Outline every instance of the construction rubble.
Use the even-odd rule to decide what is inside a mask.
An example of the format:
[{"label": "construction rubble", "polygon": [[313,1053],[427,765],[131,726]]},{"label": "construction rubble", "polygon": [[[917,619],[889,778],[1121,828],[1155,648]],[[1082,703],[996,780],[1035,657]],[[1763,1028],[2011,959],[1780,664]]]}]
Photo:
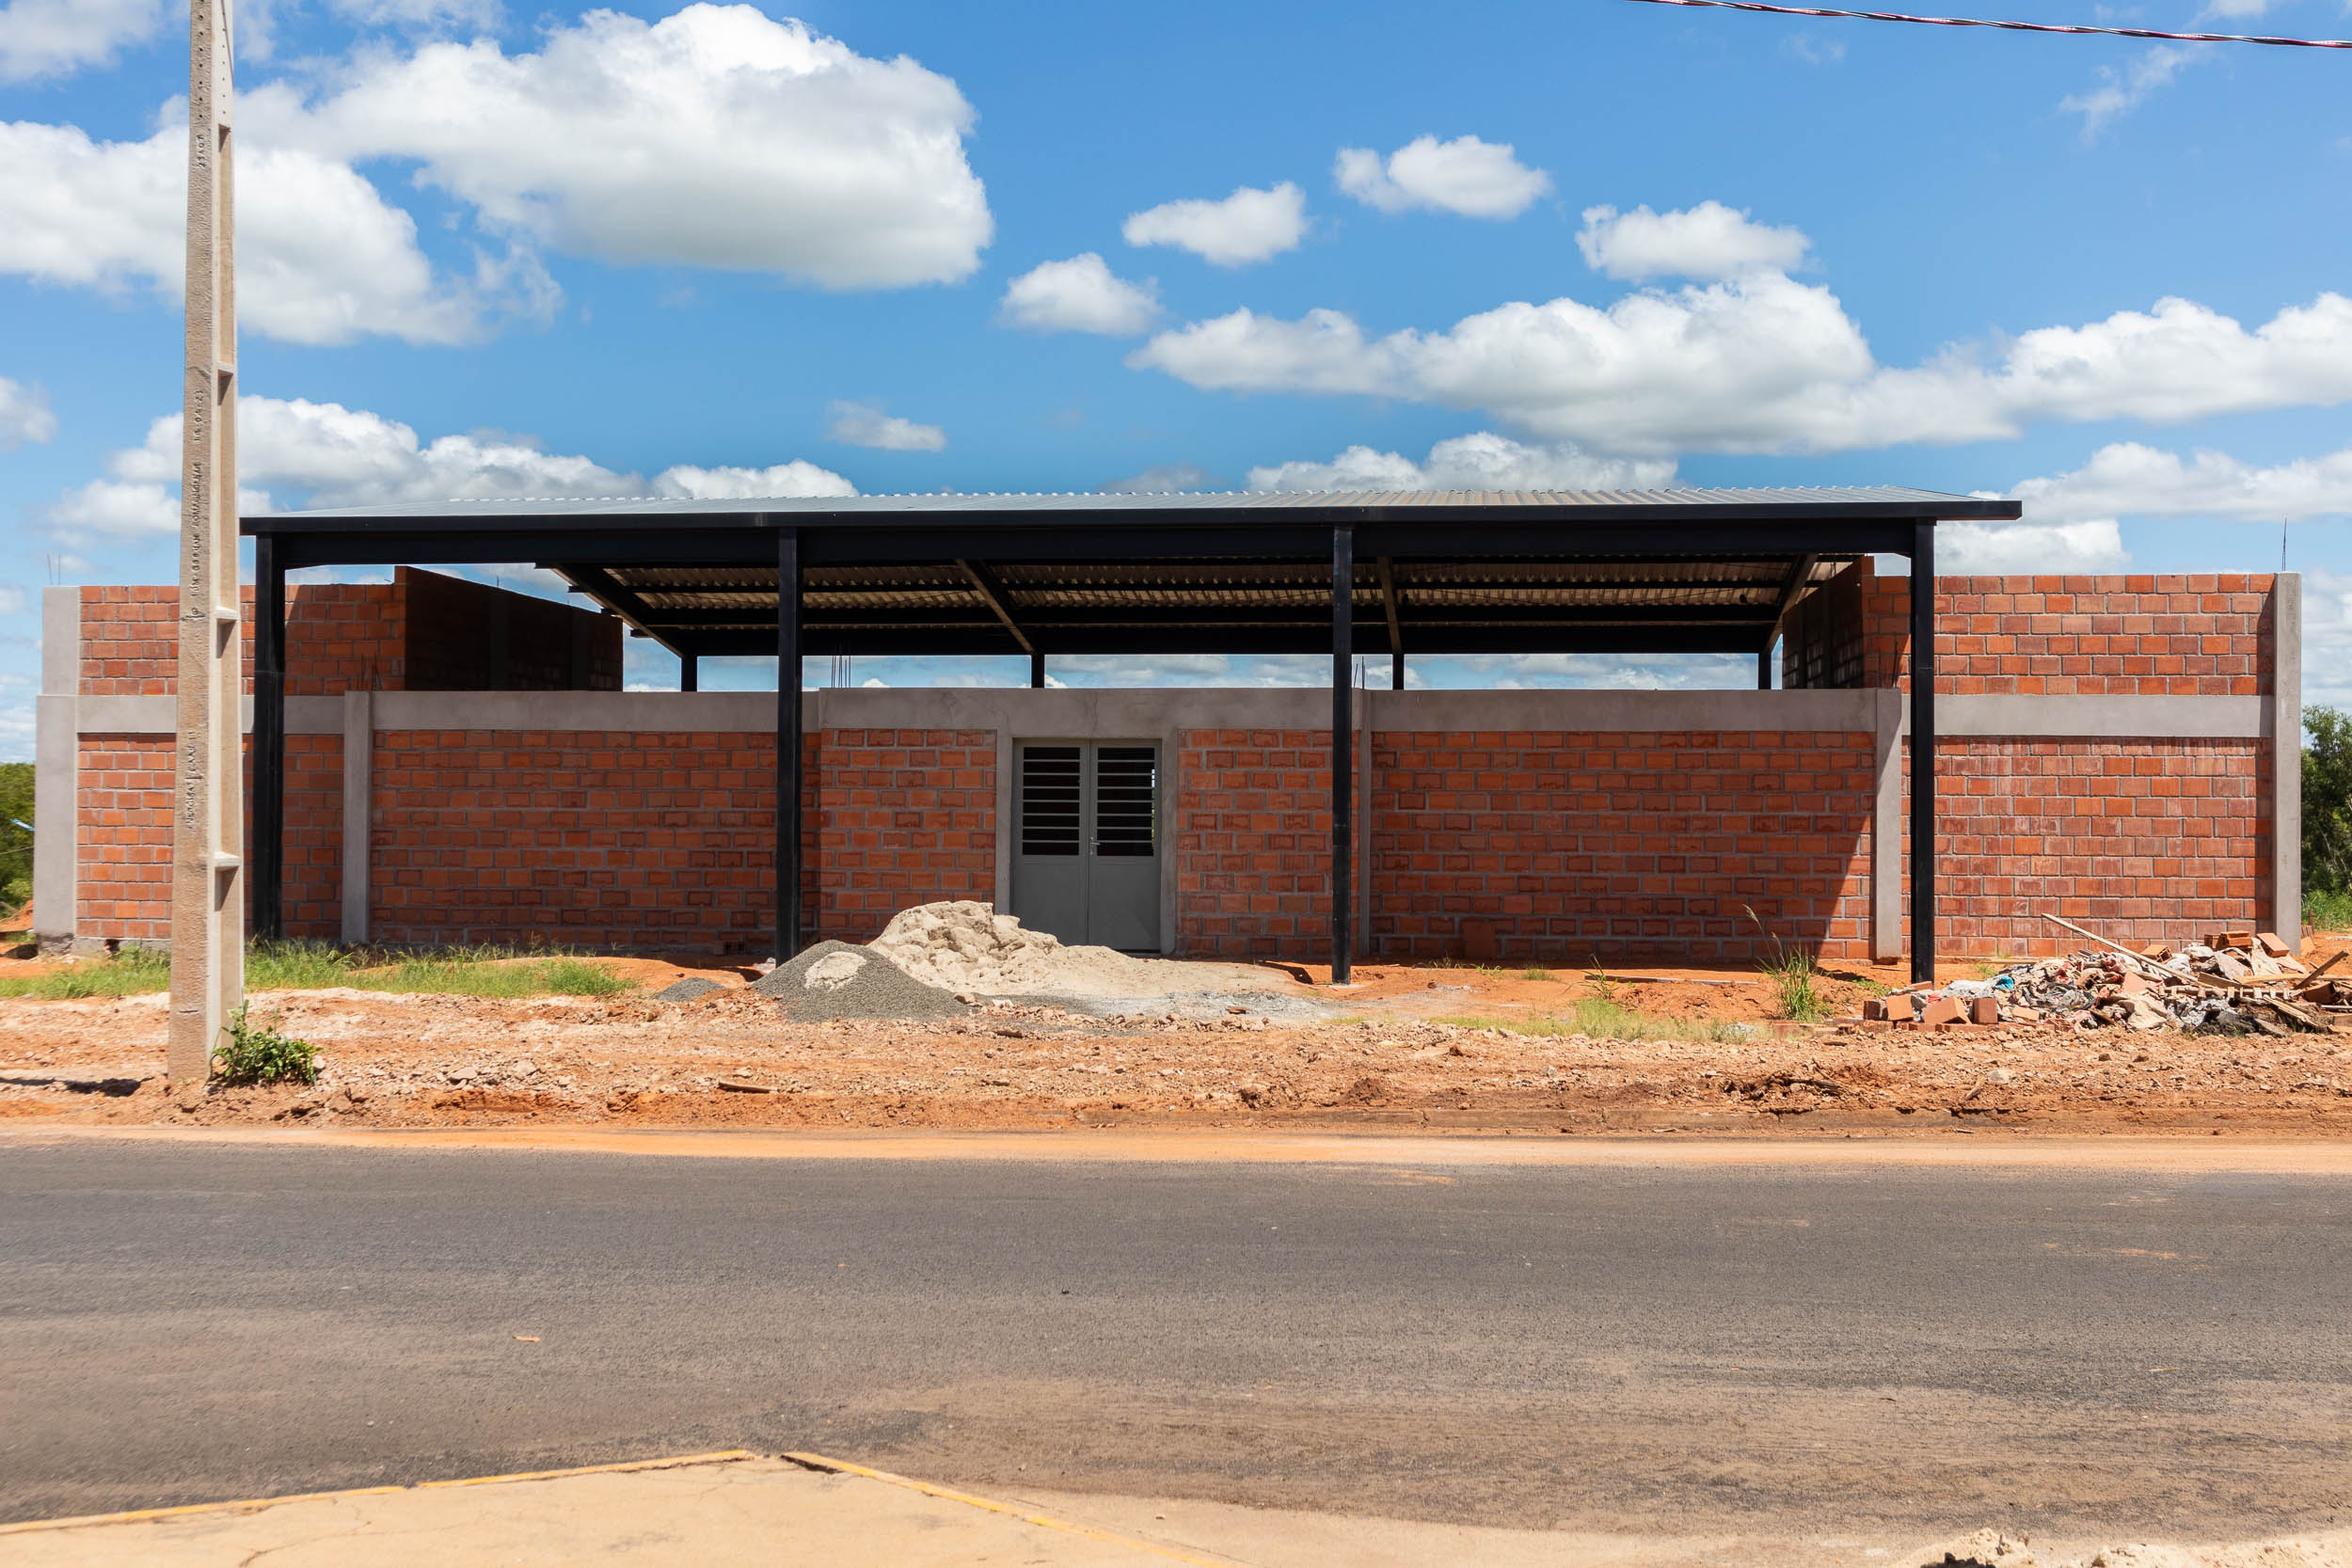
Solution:
[{"label": "construction rubble", "polygon": [[2082,1030],[2111,1028],[2220,1035],[2329,1033],[2352,1013],[2352,976],[2341,978],[2306,967],[2281,939],[2268,932],[2221,931],[2177,949],[2158,942],[2134,951],[2054,917],[2045,917],[2101,944],[2055,958],[2009,965],[1988,976],[1909,989],[1864,1003],[1864,1019],[1921,1025],[2062,1022]]}]

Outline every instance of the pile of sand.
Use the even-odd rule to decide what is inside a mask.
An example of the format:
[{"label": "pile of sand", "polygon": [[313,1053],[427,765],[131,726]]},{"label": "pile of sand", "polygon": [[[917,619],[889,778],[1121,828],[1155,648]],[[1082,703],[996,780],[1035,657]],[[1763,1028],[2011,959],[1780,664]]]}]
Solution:
[{"label": "pile of sand", "polygon": [[954,1016],[969,1010],[949,990],[920,983],[881,953],[835,941],[827,941],[811,946],[755,983],[751,990],[779,999],[795,1020],[848,1019],[920,1020]]},{"label": "pile of sand", "polygon": [[898,912],[867,950],[883,955],[916,980],[952,991],[991,994],[1041,994],[1076,997],[1147,996],[1164,992],[1189,968],[1170,961],[1137,958],[1100,946],[1065,946],[1050,934],[1025,929],[1014,916],[995,914],[991,905],[971,900],[923,904]]}]

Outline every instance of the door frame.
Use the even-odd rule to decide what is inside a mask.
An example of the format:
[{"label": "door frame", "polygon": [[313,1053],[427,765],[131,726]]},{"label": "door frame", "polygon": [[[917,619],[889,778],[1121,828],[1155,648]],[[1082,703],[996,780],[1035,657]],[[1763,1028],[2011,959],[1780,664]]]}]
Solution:
[{"label": "door frame", "polygon": [[1099,734],[1017,734],[1009,724],[996,730],[996,850],[993,908],[998,913],[1012,913],[1014,856],[1018,853],[1019,770],[1020,747],[1030,745],[1068,745],[1088,748],[1108,745],[1152,745],[1157,754],[1153,801],[1157,860],[1159,954],[1171,956],[1177,949],[1177,886],[1172,847],[1173,761],[1181,732],[1173,730],[1157,736],[1125,727]]}]

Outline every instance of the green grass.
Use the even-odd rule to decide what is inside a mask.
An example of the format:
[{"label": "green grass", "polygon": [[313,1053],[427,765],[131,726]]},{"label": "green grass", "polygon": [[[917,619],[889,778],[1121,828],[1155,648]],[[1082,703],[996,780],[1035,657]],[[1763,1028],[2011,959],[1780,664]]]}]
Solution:
[{"label": "green grass", "polygon": [[1518,972],[1518,978],[1529,981],[1546,981],[1552,978],[1550,972],[1538,968],[1527,968]]},{"label": "green grass", "polygon": [[1442,1018],[1437,1021],[1464,1027],[1495,1029],[1533,1037],[1556,1037],[1575,1035],[1619,1040],[1666,1040],[1698,1042],[1720,1042],[1745,1038],[1750,1032],[1747,1025],[1727,1021],[1658,1018],[1629,1009],[1603,998],[1590,997],[1578,1000],[1565,1013],[1541,1018],[1515,1018],[1493,1016],[1458,1016]]},{"label": "green grass", "polygon": [[29,997],[45,1000],[72,1000],[129,995],[164,990],[168,989],[168,960],[165,955],[143,948],[126,948],[112,956],[70,965],[37,977],[0,979],[0,996]]},{"label": "green grass", "polygon": [[2311,930],[2332,932],[2352,931],[2352,892],[2313,892],[2306,893],[2304,900],[2304,925]]},{"label": "green grass", "polygon": [[[590,960],[572,955],[487,946],[404,955],[344,951],[323,942],[253,942],[246,955],[246,982],[249,990],[312,990],[339,987],[387,992],[426,992],[503,998],[547,995],[604,996],[633,990],[636,984]],[[59,1000],[137,994],[168,990],[168,958],[147,949],[126,948],[107,958],[81,961],[33,978],[0,979],[0,995]]]},{"label": "green grass", "polygon": [[1773,986],[1784,1017],[1804,1023],[1827,1016],[1831,1009],[1829,1002],[1817,990],[1818,966],[1810,950],[1788,947],[1748,906],[1742,906],[1749,918],[1772,943],[1772,957],[1759,961],[1759,968]]}]

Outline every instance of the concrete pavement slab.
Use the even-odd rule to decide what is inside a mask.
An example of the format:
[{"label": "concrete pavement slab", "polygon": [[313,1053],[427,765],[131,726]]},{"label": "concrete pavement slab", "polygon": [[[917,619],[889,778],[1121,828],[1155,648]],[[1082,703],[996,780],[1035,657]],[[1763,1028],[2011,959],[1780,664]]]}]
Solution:
[{"label": "concrete pavement slab", "polygon": [[861,1561],[913,1568],[1019,1565],[1023,1568],[1162,1568],[1172,1561],[1224,1568],[1225,1559],[1115,1539],[1096,1527],[1046,1523],[862,1476],[819,1473],[779,1460],[748,1458],[657,1467],[626,1467],[548,1477],[351,1492],[0,1533],[0,1560],[17,1568],[234,1568],[262,1560],[274,1568],[410,1568],[424,1561],[458,1568],[610,1563],[634,1568],[701,1568],[755,1561],[766,1568],[833,1568]]}]

